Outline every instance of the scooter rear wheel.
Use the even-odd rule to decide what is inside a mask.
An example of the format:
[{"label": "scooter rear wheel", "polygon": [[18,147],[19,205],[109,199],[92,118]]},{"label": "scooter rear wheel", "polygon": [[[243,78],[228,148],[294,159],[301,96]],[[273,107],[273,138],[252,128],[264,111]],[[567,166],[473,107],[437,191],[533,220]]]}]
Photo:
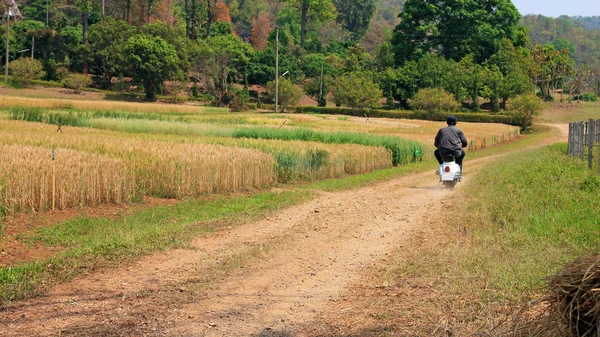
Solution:
[{"label": "scooter rear wheel", "polygon": [[449,189],[453,190],[455,187],[457,183],[457,180],[452,180],[454,181],[443,181],[444,186]]}]

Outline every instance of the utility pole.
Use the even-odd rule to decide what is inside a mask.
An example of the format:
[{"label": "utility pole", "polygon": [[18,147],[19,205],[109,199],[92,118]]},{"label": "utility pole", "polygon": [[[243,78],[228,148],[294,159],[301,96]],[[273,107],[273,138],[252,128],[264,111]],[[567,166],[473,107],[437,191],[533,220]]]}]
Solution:
[{"label": "utility pole", "polygon": [[321,69],[320,80],[319,98],[318,106],[322,106],[321,105],[323,101],[323,72],[324,66],[322,61]]},{"label": "utility pole", "polygon": [[279,33],[278,35],[279,28],[280,27],[276,26],[276,54],[275,75],[275,105],[274,109],[276,114],[278,111],[278,96],[279,76],[279,69],[278,71],[279,65],[278,67],[279,59]]},{"label": "utility pole", "polygon": [[9,83],[8,82],[9,62],[9,30],[10,14],[10,10],[8,2],[6,0],[5,5],[6,11],[5,15],[6,23],[5,52],[5,84]]}]

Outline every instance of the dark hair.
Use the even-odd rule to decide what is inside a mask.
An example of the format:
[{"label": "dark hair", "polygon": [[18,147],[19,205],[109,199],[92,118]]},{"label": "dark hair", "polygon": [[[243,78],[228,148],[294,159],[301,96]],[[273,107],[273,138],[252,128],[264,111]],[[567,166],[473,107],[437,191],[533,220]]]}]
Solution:
[{"label": "dark hair", "polygon": [[457,123],[457,118],[453,115],[452,115],[447,118],[447,124],[450,125],[456,125]]}]

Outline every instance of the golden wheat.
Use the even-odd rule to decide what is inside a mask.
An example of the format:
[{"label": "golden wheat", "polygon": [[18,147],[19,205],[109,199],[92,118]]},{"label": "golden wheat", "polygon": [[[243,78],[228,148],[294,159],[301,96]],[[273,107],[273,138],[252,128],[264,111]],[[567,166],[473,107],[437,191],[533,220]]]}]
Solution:
[{"label": "golden wheat", "polygon": [[162,103],[143,103],[129,102],[82,100],[55,99],[53,98],[32,98],[13,96],[0,96],[0,107],[22,107],[52,109],[75,109],[97,111],[122,111],[131,112],[162,113],[167,114],[171,113],[184,114],[201,114],[214,111],[223,112],[229,111],[226,109],[208,108],[200,106],[166,104]]},{"label": "golden wheat", "polygon": [[[82,181],[79,195],[76,199],[71,191],[62,197],[60,207],[95,204],[87,199],[88,194],[94,195],[95,200],[108,193],[101,183],[111,177],[104,172],[104,167],[114,167],[118,163],[125,166],[127,179],[123,188],[128,189],[130,183],[137,189],[149,195],[178,198],[199,196],[212,193],[245,191],[272,184],[275,180],[274,160],[271,155],[255,150],[217,145],[177,143],[137,139],[128,135],[83,128],[66,128],[63,133],[56,132],[56,127],[44,124],[9,121],[0,121],[0,140],[6,144],[19,144],[38,149],[39,158],[32,156],[21,156],[28,159],[18,165],[36,172],[41,170],[40,160],[49,156],[52,147],[63,154],[56,159],[57,170],[60,166],[66,176],[65,180],[67,185],[74,181]],[[47,200],[30,192],[33,187],[23,191],[12,193],[11,198],[19,197],[24,200],[18,204],[34,205],[23,208],[36,210],[47,207]],[[94,163],[94,158],[101,158],[114,161],[114,164],[103,163],[97,159],[94,165],[89,164],[78,166],[72,163],[84,162]],[[19,189],[12,186],[18,181],[5,178],[4,186],[12,190]],[[103,198],[107,202],[118,202],[130,200],[134,197],[120,198]],[[48,184],[45,178],[39,180],[39,190],[47,189]],[[0,174],[8,173],[11,166],[0,167]],[[35,184],[36,180],[31,178],[28,184]],[[72,199],[80,200],[78,202],[66,201]],[[112,189],[119,190],[119,184]]]},{"label": "golden wheat", "polygon": [[134,199],[139,198],[132,174],[124,160],[100,155],[65,149],[61,149],[56,152],[54,164],[51,158],[51,150],[39,147],[14,145],[0,145],[0,196],[2,204],[12,213],[24,210],[38,211],[50,209],[52,205],[52,178],[54,170],[56,187],[55,198],[56,208],[61,209],[76,207],[98,205],[104,203],[121,203],[130,202]]}]

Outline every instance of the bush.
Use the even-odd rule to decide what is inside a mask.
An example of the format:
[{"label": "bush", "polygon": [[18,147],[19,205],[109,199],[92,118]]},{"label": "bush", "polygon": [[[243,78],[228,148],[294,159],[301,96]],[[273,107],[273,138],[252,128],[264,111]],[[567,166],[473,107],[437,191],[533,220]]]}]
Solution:
[{"label": "bush", "polygon": [[[279,78],[278,97],[278,103],[281,107],[281,112],[285,112],[285,108],[291,105],[298,104],[301,97],[303,93],[302,89],[298,88],[292,81],[286,78]],[[267,84],[267,89],[270,98],[274,100],[275,94],[275,83],[276,82],[272,81]]]},{"label": "bush", "polygon": [[597,102],[598,100],[597,96],[593,93],[586,93],[576,96],[576,100],[580,100],[590,102]]},{"label": "bush", "polygon": [[31,81],[40,80],[45,74],[43,67],[41,62],[37,60],[28,58],[21,58],[10,62],[9,69],[14,79],[18,81],[26,87],[30,85]]},{"label": "bush", "polygon": [[409,103],[414,110],[421,110],[425,111],[432,116],[443,114],[445,115],[445,112],[458,110],[460,106],[453,96],[445,91],[444,89],[438,88],[424,88],[426,89],[421,89]]},{"label": "bush", "polygon": [[334,101],[337,106],[345,105],[351,108],[360,110],[377,105],[382,96],[382,92],[376,84],[364,75],[356,74],[347,74],[340,77],[337,81],[333,90]]},{"label": "bush", "polygon": [[508,109],[510,114],[514,119],[516,123],[520,126],[522,130],[529,128],[532,124],[535,117],[539,115],[542,110],[544,106],[543,101],[534,94],[528,94],[524,95],[520,95],[513,99],[509,102]]},{"label": "bush", "polygon": [[69,74],[66,78],[64,78],[62,82],[65,88],[73,89],[76,93],[80,93],[83,88],[87,87],[92,84],[92,80],[89,76],[81,74]]}]

